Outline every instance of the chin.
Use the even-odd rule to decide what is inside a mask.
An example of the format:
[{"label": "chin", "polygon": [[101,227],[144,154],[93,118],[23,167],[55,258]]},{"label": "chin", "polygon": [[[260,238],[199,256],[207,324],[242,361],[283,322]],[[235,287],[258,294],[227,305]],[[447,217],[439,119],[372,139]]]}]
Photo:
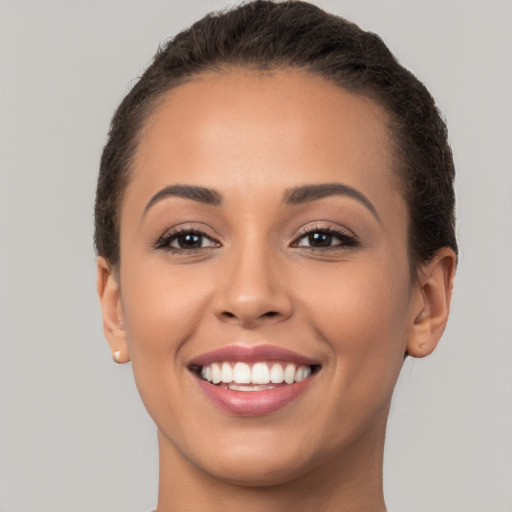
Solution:
[{"label": "chin", "polygon": [[275,457],[271,459],[267,458],[263,461],[261,457],[254,456],[241,461],[239,460],[234,461],[232,457],[210,468],[205,468],[211,476],[230,484],[247,487],[268,487],[282,485],[293,481],[308,473],[311,469],[310,465],[301,460],[297,461],[294,457]]},{"label": "chin", "polygon": [[205,446],[199,450],[195,447],[194,452],[190,458],[196,467],[218,480],[234,485],[249,487],[263,487],[283,485],[297,480],[324,464],[329,465],[334,453],[338,451],[332,446],[327,450],[316,442],[313,434],[307,435],[303,432],[292,433],[288,430],[279,434],[274,430],[268,430],[255,432],[251,435],[245,430],[242,441],[239,436],[231,435],[224,438],[216,437],[219,441],[215,445],[213,450]]}]

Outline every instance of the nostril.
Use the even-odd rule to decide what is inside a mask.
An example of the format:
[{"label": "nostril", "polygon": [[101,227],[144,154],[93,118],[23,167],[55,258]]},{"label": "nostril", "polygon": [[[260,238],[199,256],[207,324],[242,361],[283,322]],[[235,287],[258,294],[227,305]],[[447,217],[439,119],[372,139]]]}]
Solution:
[{"label": "nostril", "polygon": [[223,318],[227,320],[227,319],[231,320],[236,319],[240,320],[244,323],[251,323],[251,324],[255,321],[259,320],[279,318],[280,314],[278,311],[268,311],[259,315],[250,316],[252,319],[247,318],[242,315],[238,315],[230,311],[225,311],[221,313]]},{"label": "nostril", "polygon": [[[279,313],[275,311],[269,311],[260,315],[261,318],[266,317],[267,317],[271,318],[279,315]],[[222,313],[225,317],[232,318],[236,318],[237,316],[233,313],[229,311],[226,311]]]}]

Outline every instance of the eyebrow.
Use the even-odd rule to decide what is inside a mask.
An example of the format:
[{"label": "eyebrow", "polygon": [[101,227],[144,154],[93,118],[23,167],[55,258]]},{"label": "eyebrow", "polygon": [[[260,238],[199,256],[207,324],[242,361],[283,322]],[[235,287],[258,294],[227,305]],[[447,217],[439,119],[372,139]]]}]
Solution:
[{"label": "eyebrow", "polygon": [[144,214],[156,203],[170,196],[180,197],[193,200],[202,203],[212,205],[220,205],[222,202],[222,196],[215,190],[204,187],[188,185],[172,185],[164,188],[155,194],[150,200],[145,207]]},{"label": "eyebrow", "polygon": [[290,189],[285,193],[285,203],[292,205],[301,204],[321,199],[326,197],[338,195],[348,197],[356,200],[364,206],[380,221],[380,218],[374,206],[368,198],[361,192],[347,185],[340,183],[327,183],[321,184],[307,185]]},{"label": "eyebrow", "polygon": [[[337,195],[348,197],[356,200],[364,206],[380,221],[380,218],[375,208],[369,199],[361,192],[347,185],[340,183],[326,183],[322,184],[315,184],[292,188],[286,191],[284,197],[284,204],[297,205]],[[156,203],[170,196],[179,197],[196,201],[200,203],[217,206],[222,204],[222,195],[214,189],[198,186],[177,184],[165,187],[154,195],[147,204],[144,211],[144,215]]]}]

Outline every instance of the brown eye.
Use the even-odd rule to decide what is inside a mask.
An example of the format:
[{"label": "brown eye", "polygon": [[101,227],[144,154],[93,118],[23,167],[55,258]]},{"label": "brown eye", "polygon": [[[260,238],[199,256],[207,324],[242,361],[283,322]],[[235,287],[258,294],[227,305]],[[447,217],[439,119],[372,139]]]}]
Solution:
[{"label": "brown eye", "polygon": [[340,230],[330,228],[320,229],[317,228],[306,232],[292,245],[296,247],[315,249],[337,249],[347,247],[353,247],[358,245],[358,242],[355,236],[346,233]]},{"label": "brown eye", "polygon": [[332,235],[327,233],[316,232],[314,233],[310,233],[307,237],[308,242],[309,246],[316,247],[327,247],[332,245],[332,239],[333,239]]},{"label": "brown eye", "polygon": [[168,233],[161,237],[156,243],[154,247],[158,249],[164,249],[173,252],[177,252],[181,253],[189,251],[193,251],[215,247],[219,247],[220,244],[202,232],[191,230],[181,230]]},{"label": "brown eye", "polygon": [[177,247],[183,249],[192,249],[199,248],[203,246],[203,238],[207,238],[202,235],[191,233],[189,234],[184,234],[177,236],[174,240],[170,241],[172,242],[168,245],[172,247]]}]

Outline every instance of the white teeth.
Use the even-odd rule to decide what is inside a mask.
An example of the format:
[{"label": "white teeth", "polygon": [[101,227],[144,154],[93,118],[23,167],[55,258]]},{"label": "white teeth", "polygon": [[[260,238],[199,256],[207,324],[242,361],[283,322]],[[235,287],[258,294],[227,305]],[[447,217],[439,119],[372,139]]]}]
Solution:
[{"label": "white teeth", "polygon": [[233,370],[230,364],[226,362],[225,361],[222,365],[222,382],[224,383],[228,383],[233,382]]},{"label": "white teeth", "polygon": [[249,365],[245,363],[239,362],[235,364],[233,374],[234,382],[240,384],[247,384],[251,383],[251,369]]},{"label": "white teeth", "polygon": [[270,380],[270,372],[266,363],[256,363],[252,369],[252,384],[268,384]]},{"label": "white teeth", "polygon": [[284,371],[281,364],[273,364],[270,371],[270,381],[273,383],[282,383],[284,380]]},{"label": "white teeth", "polygon": [[222,373],[220,368],[218,364],[214,363],[211,366],[212,377],[212,381],[215,385],[216,384],[220,383],[222,379]]},{"label": "white teeth", "polygon": [[299,382],[305,379],[311,375],[311,367],[302,366],[297,369],[297,370],[295,374],[295,382]]},{"label": "white teeth", "polygon": [[298,366],[292,363],[258,362],[251,365],[244,362],[231,363],[229,362],[217,362],[210,365],[206,365],[201,368],[201,378],[216,385],[226,384],[229,389],[247,391],[259,391],[265,389],[273,389],[272,384],[292,384],[304,380],[310,376],[312,372],[311,366],[302,365]]},{"label": "white teeth", "polygon": [[284,381],[288,384],[293,384],[295,380],[295,377],[296,369],[294,364],[288,364],[285,369],[284,372]]},{"label": "white teeth", "polygon": [[273,386],[263,385],[239,385],[232,383],[227,387],[231,390],[240,391],[250,392],[253,391],[260,391],[264,390],[273,389]]}]

